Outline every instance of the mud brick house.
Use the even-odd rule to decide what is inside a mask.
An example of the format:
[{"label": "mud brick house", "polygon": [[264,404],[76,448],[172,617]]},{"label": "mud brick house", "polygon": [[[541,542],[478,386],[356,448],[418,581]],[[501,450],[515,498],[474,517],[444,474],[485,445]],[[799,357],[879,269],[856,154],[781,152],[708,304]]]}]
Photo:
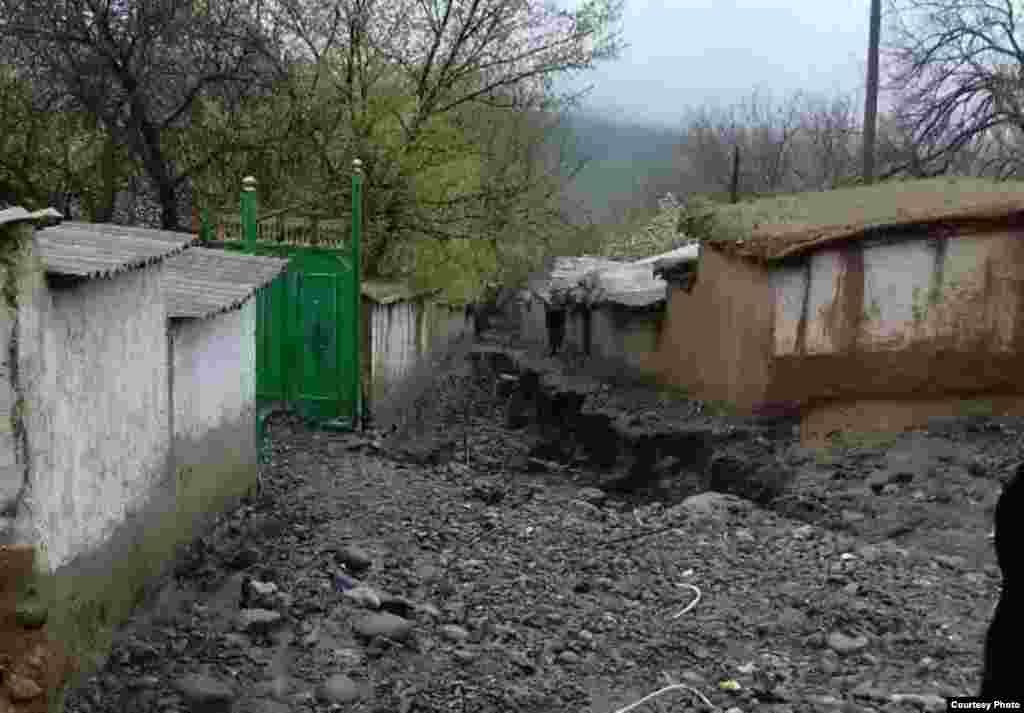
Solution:
[{"label": "mud brick house", "polygon": [[257,291],[278,277],[287,268],[288,260],[194,247],[167,260],[165,284],[167,293],[169,326],[169,411],[173,417],[173,450],[178,492],[177,507],[190,518],[221,509],[223,499],[244,494],[256,481],[258,464],[256,396],[256,353]]},{"label": "mud brick house", "polygon": [[697,270],[663,271],[674,282],[658,356],[660,377],[704,398],[729,402],[744,412],[800,409],[803,437],[814,440],[842,430],[896,430],[925,424],[930,418],[956,415],[979,404],[995,413],[1024,412],[1024,184],[942,179],[902,182],[769,199],[720,209],[717,234],[704,242]]}]

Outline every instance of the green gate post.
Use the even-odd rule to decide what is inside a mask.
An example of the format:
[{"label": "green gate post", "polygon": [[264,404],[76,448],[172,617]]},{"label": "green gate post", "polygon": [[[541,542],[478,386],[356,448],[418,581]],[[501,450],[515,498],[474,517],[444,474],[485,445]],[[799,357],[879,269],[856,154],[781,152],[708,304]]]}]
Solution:
[{"label": "green gate post", "polygon": [[211,238],[211,227],[209,223],[209,216],[207,208],[203,208],[200,212],[200,228],[199,235],[201,243],[208,243]]},{"label": "green gate post", "polygon": [[362,163],[357,157],[353,162],[352,191],[352,244],[351,249],[353,269],[353,333],[355,349],[355,356],[354,360],[356,384],[355,405],[353,417],[353,429],[357,428],[362,420],[362,394],[363,384],[361,366],[362,347],[361,316],[361,258],[360,251],[361,229],[361,213]]},{"label": "green gate post", "polygon": [[252,176],[248,176],[243,179],[240,201],[241,224],[244,241],[249,248],[254,247],[257,239],[256,210],[256,190],[257,180]]}]

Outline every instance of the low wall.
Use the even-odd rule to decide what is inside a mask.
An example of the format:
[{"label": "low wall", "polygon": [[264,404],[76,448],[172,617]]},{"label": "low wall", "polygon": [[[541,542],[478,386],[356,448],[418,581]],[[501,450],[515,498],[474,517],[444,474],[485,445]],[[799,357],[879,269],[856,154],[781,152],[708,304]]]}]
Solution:
[{"label": "low wall", "polygon": [[363,350],[365,388],[371,402],[380,401],[410,376],[426,357],[465,337],[471,329],[464,309],[436,302],[428,297],[417,297],[412,299],[383,303],[363,298],[364,341]]},{"label": "low wall", "polygon": [[[219,508],[253,476],[254,427],[215,431],[185,455],[206,470],[179,478],[172,453],[172,405],[166,308],[159,266],[121,273],[102,280],[46,279],[29,247],[15,260],[6,260],[3,271],[5,301],[0,313],[0,346],[5,356],[0,388],[0,451],[5,498],[0,556],[0,664],[8,668],[0,687],[0,711],[16,713],[60,710],[63,685],[76,674],[91,672],[109,650],[113,630],[142,599],[148,586],[172,558],[178,545],[193,538],[204,515]],[[31,229],[20,235],[31,246]]]}]

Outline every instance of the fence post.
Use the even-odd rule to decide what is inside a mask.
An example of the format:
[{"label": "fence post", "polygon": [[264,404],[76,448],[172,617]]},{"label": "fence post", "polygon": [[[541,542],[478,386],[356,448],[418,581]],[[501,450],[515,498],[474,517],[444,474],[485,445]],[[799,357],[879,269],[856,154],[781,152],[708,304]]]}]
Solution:
[{"label": "fence post", "polygon": [[208,243],[212,240],[211,227],[209,221],[209,214],[208,209],[204,207],[204,208],[200,210],[200,225],[199,229],[200,241],[203,243]]},{"label": "fence post", "polygon": [[255,245],[257,238],[257,229],[256,218],[257,214],[256,197],[256,190],[257,180],[252,176],[248,176],[243,179],[240,201],[241,224],[244,242],[251,247]]},{"label": "fence post", "polygon": [[362,212],[361,190],[362,186],[362,163],[357,157],[353,162],[352,191],[352,241],[351,250],[353,270],[353,310],[355,369],[356,386],[355,407],[353,417],[353,429],[362,421],[363,395],[363,378],[361,361],[362,351],[361,304],[361,258],[360,251]]}]

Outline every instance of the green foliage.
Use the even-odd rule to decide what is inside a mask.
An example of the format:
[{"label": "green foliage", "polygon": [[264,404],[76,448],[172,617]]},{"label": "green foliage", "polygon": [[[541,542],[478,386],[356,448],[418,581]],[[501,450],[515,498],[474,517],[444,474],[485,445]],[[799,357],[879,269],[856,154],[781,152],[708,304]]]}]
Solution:
[{"label": "green foliage", "polygon": [[765,198],[735,205],[720,206],[716,211],[717,230],[727,230],[732,238],[748,236],[756,229],[805,227],[809,230],[850,226],[878,226],[898,222],[933,219],[955,213],[985,215],[1018,205],[1024,183],[1017,181],[998,182],[982,179],[944,178],[922,180],[891,181],[852,188],[791,194]]},{"label": "green foliage", "polygon": [[[116,182],[125,174],[126,155],[117,149],[112,156],[104,157],[107,134],[82,112],[41,106],[27,81],[18,77],[10,66],[0,64],[0,199],[33,210],[47,207],[53,193],[74,193],[81,197],[88,214],[96,211],[108,186],[104,184],[104,177]],[[107,177],[102,169],[104,158],[114,161],[113,174]]]}]

